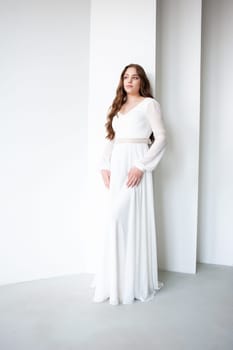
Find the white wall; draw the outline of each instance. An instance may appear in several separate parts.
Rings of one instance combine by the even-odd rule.
[[[228,265],[233,265],[233,222],[232,218],[233,210],[233,139],[232,135],[233,123],[233,91],[232,87],[233,77],[233,2],[230,0],[219,1],[215,0],[203,0],[202,51],[202,87],[201,110],[200,175],[199,206],[198,261],[208,263]]]
[[[152,0],[143,1],[141,0],[120,0],[116,1],[102,0],[96,0],[92,2],[91,13],[90,54],[90,93],[89,108],[88,127],[89,143],[89,204],[87,222],[89,223],[89,229],[87,233],[88,241],[86,250],[88,271],[95,271],[96,258],[101,247],[99,246],[100,238],[103,232],[103,225],[105,218],[107,207],[107,190],[104,186],[99,172],[97,169],[97,163],[100,157],[103,148],[105,133],[105,125],[107,111],[115,95],[115,91],[118,84],[121,72],[126,65],[130,63],[138,63],[142,65],[148,73],[154,88],[155,76],[155,30],[156,8],[156,1]]]
[[[162,269],[174,271],[194,273],[196,269],[197,212],[198,208],[198,178],[199,144],[200,81],[201,26],[201,0],[159,0],[157,12],[157,84],[158,98],[161,102],[168,133],[168,145],[166,153],[166,161],[162,162],[158,170],[158,183],[156,187],[158,204],[157,213],[159,248],[159,265]]]
[[[0,211],[1,215],[0,226],[0,284],[83,271],[83,265],[81,228],[82,204],[86,196],[87,152],[87,122],[89,35],[89,1],[81,1],[69,0],[65,1],[49,0],[31,1],[25,0],[8,2],[0,1],[0,44],[1,48],[0,61],[0,168]]]
[[[156,36],[156,1],[129,0],[112,2],[103,0],[84,1],[65,0],[18,1],[0,2],[0,168],[0,284],[29,280],[70,273],[95,271],[96,254],[105,216],[100,200],[107,206],[108,196],[96,166],[103,146],[105,131],[104,126],[107,110],[113,99],[121,70],[129,62],[141,63],[149,74],[155,94],[161,104],[168,135],[168,148],[163,161],[157,169],[154,177],[158,242],[159,268],[184,272],[195,272],[197,228],[197,217],[199,218],[198,261],[212,263],[232,265],[233,247],[231,211],[233,194],[232,177],[232,143],[231,132],[233,109],[231,92],[233,79],[232,63],[232,1],[203,0],[203,4],[200,166],[198,170],[199,135],[200,62],[201,24],[201,0],[158,0],[157,31]],[[198,193],[198,171],[199,175],[199,204],[197,200]]]

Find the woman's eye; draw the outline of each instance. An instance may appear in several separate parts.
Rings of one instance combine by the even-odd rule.
[[[132,76],[132,79],[137,80],[140,78],[138,76],[134,76],[133,78]],[[129,79],[129,76],[124,76],[123,79]]]

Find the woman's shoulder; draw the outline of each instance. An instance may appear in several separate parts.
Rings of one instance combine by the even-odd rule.
[[[154,106],[159,106],[160,104],[158,100],[156,98],[152,97],[145,97],[145,99],[147,102],[147,104],[156,105]]]
[[[153,101],[159,103],[159,102],[156,98],[152,97],[145,97],[145,99],[149,101]]]

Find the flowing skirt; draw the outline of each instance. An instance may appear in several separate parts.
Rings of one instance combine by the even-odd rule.
[[[129,304],[137,301],[147,301],[152,300],[156,293],[164,284],[158,281],[156,230],[154,205],[152,172],[145,171],[141,180],[138,186],[130,187],[126,186],[128,172],[134,164],[136,160],[140,159],[148,149],[148,145],[140,143],[119,143],[114,145],[111,160],[111,173],[109,193],[110,197],[106,223],[106,227],[102,245],[102,254],[100,254],[96,273],[92,282],[91,287],[95,288],[93,302],[102,302],[109,299],[109,303],[113,305],[122,304]]]

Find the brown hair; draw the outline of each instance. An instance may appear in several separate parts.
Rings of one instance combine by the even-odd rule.
[[[112,127],[112,122],[113,118],[121,108],[124,103],[125,103],[127,99],[127,95],[124,89],[123,85],[123,81],[125,73],[127,69],[132,67],[136,69],[136,71],[140,78],[140,87],[139,94],[144,97],[151,97],[153,98],[151,91],[150,83],[144,70],[140,65],[136,64],[128,64],[123,70],[121,74],[120,79],[118,86],[116,90],[116,95],[109,110],[109,112],[107,116],[107,120],[105,124],[106,129],[107,133],[106,138],[111,140],[115,137],[115,133]],[[151,134],[152,140],[153,142],[153,137]]]

